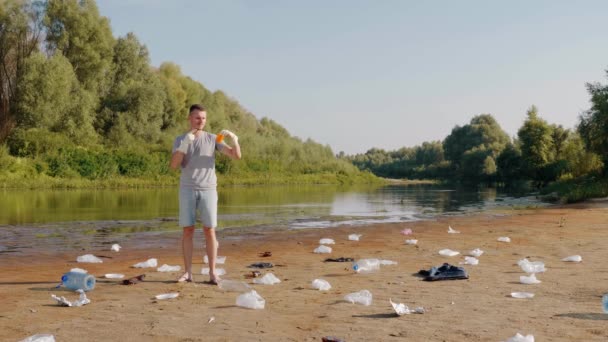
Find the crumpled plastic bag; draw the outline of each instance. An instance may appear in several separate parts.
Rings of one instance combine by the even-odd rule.
[[[155,296],[156,299],[159,300],[173,299],[178,297],[179,295],[179,293],[166,293],[164,294],[160,294]]]
[[[216,268],[216,276],[218,276],[225,275],[226,273],[225,269],[221,268]],[[210,270],[211,269],[207,267],[203,267],[201,270],[201,274],[204,275],[209,275]]]
[[[516,334],[516,335],[506,340],[505,342],[534,342],[535,340],[533,335],[529,334],[525,336],[519,333]]]
[[[73,268],[69,271],[71,272],[82,273],[86,273],[84,274],[88,273],[88,271],[80,268]]]
[[[18,342],[54,342],[56,341],[54,337],[54,335],[48,334],[37,334],[26,338]]]
[[[263,277],[254,279],[253,282],[255,284],[271,285],[276,284],[282,282],[272,273],[266,273]]]
[[[321,240],[320,238],[319,244],[323,245],[323,244],[327,245],[328,244],[335,244],[335,241],[333,239],[327,238],[322,238]]]
[[[479,264],[479,260],[477,258],[468,256],[465,256],[465,261],[463,262],[458,263],[460,264],[473,265],[477,265]]]
[[[372,295],[370,291],[366,290],[361,290],[361,291],[353,293],[347,294],[343,299],[354,304],[355,303],[361,304],[367,306],[371,305],[372,303]]]
[[[324,245],[322,245],[318,247],[312,252],[320,254],[325,253],[330,253],[332,252],[332,248]]]
[[[122,274],[113,274],[109,273],[111,274],[105,274],[104,277],[110,279],[120,279],[124,278],[124,275]]]
[[[398,304],[391,301],[393,300],[389,298],[389,301],[397,315],[402,316],[400,315],[416,313],[421,314],[425,313],[425,309],[422,307],[418,307],[414,310],[410,310],[405,304],[401,303]]]
[[[407,239],[406,241],[405,239],[405,244],[410,245],[416,245],[418,241],[417,239]]]
[[[403,229],[401,232],[402,235],[409,235],[413,234],[413,233],[412,229],[406,228],[407,229]]]
[[[541,281],[537,279],[534,273],[533,273],[529,276],[520,276],[520,283],[525,284],[537,284],[541,283]]]
[[[113,244],[111,247],[111,251],[119,252],[122,247],[118,244]]]
[[[509,237],[499,237],[497,240],[497,241],[502,242],[510,243],[511,241]]]
[[[544,263],[540,261],[531,262],[526,258],[525,258],[518,261],[518,264],[523,271],[530,274],[535,273],[541,273],[546,271]]]
[[[216,264],[224,264],[226,260],[226,256],[217,256],[216,259]],[[206,254],[204,257],[204,263],[208,264],[209,262],[208,256]]]
[[[459,252],[448,249],[443,249],[438,252],[438,253],[443,256],[448,256],[450,257],[455,256],[460,254]]]
[[[453,234],[458,234],[461,232],[456,230],[455,230],[450,226],[448,226],[448,233]]]
[[[478,258],[484,253],[484,251],[478,248],[475,249],[470,251],[468,255],[473,257]]]
[[[238,296],[236,300],[236,305],[242,307],[252,309],[264,309],[265,305],[265,301],[254,289],[249,292],[245,293]]]
[[[158,262],[156,258],[151,258],[146,261],[138,263],[132,266],[132,267],[137,268],[144,268],[157,267],[157,264]]]
[[[78,256],[77,258],[77,262],[86,263],[104,263],[102,262],[104,261],[97,257],[92,254],[85,254],[87,255]]]
[[[579,255],[573,255],[562,259],[562,261],[571,262],[580,262],[582,261],[582,257]]]
[[[314,279],[312,282],[312,287],[315,289],[322,291],[326,291],[330,289],[331,289],[331,285],[326,280],[320,279]]]
[[[511,295],[511,297],[521,299],[527,299],[535,297],[533,293],[525,292],[512,292]]]
[[[361,234],[350,234],[348,237],[349,240],[352,241],[359,241],[361,236],[363,235]]]
[[[60,306],[75,307],[77,307],[85,305],[91,303],[90,299],[87,298],[85,292],[81,289],[75,290],[80,294],[79,299],[76,300],[72,302],[68,301],[65,297],[59,297],[53,294],[50,294],[52,298],[57,301]]]
[[[180,271],[181,267],[181,266],[178,265],[172,266],[165,264],[164,263],[161,267],[157,268],[157,271],[160,272],[175,272]]]

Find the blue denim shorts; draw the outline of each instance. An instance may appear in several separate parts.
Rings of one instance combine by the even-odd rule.
[[[218,196],[216,190],[197,190],[180,187],[179,194],[179,226],[184,227],[194,226],[196,223],[197,210],[204,228],[217,228],[217,208]]]

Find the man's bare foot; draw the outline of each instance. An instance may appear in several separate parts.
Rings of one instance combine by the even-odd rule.
[[[178,283],[187,282],[191,282],[193,281],[192,277],[190,273],[186,272],[179,278],[177,280]]]

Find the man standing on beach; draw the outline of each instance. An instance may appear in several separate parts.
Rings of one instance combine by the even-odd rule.
[[[179,195],[179,224],[183,229],[182,244],[185,272],[177,281],[181,282],[193,280],[192,273],[193,239],[196,220],[196,212],[199,212],[203,227],[210,270],[210,283],[217,284],[220,279],[216,273],[215,267],[218,245],[215,230],[217,226],[217,180],[215,172],[215,154],[216,150],[234,159],[241,159],[241,152],[237,135],[225,129],[219,134],[231,137],[232,147],[220,141],[216,135],[203,131],[207,118],[206,110],[202,105],[195,104],[190,107],[188,119],[191,131],[176,138],[173,145],[173,152],[170,163],[172,169],[181,168]]]

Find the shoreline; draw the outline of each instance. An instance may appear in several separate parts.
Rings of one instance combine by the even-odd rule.
[[[347,226],[325,229],[292,230],[254,236],[238,241],[220,236],[219,256],[227,256],[225,279],[252,282],[246,277],[252,270],[246,266],[255,262],[272,262],[276,266],[270,270],[282,281],[279,285],[251,285],[267,302],[264,310],[249,310],[234,306],[237,295],[203,283],[208,277],[200,274],[203,242],[200,236],[195,237],[194,267],[195,283],[175,284],[178,273],[160,273],[153,269],[134,269],[129,266],[152,257],[159,259],[157,264],[182,265],[178,233],[163,248],[124,248],[121,252],[102,251],[108,258],[101,264],[76,263],[75,258],[90,251],[76,251],[19,258],[9,257],[1,264],[0,299],[6,304],[0,310],[0,340],[19,340],[38,333],[52,333],[58,341],[88,339],[104,341],[145,338],[155,341],[213,341],[258,340],[318,341],[324,336],[336,336],[348,341],[412,339],[421,341],[504,340],[518,333],[533,334],[538,341],[605,340],[608,336],[604,327],[608,316],[601,312],[601,298],[608,280],[605,267],[608,250],[604,247],[608,236],[608,207],[605,202],[513,211],[508,214],[498,211],[430,220],[356,227]],[[107,273],[122,273],[129,277],[145,272],[145,282],[130,286],[118,285],[117,280],[98,278],[96,289],[87,294],[92,303],[80,308],[64,308],[53,305],[50,293],[75,299],[73,293],[54,289],[62,273],[74,267],[84,268],[97,277]],[[464,253],[475,248],[485,250],[477,266],[465,266],[470,276],[468,280],[425,282],[412,275],[418,271],[447,262],[456,265],[463,260],[461,255],[450,258],[439,256],[437,250],[448,248]],[[383,267],[377,272],[366,275],[353,273],[350,263],[323,263],[327,257],[379,258],[397,261],[397,265]],[[536,285],[519,285],[519,276],[524,274],[515,263],[524,258],[546,262],[548,271],[537,276],[543,283]],[[423,306],[427,311],[424,315],[394,316],[388,299],[413,307]],[[374,296],[370,306],[346,303],[343,295],[367,288]],[[331,254],[313,254],[320,238],[332,238],[336,241]],[[315,277],[329,281],[333,288],[322,293],[309,287]],[[512,291],[534,292],[536,297],[526,300],[509,298]],[[165,301],[153,300],[156,294],[178,291],[179,298]],[[573,254],[583,255],[582,263],[565,263],[560,259]],[[419,239],[418,246],[404,245],[405,238]],[[362,234],[361,241],[347,241],[350,233]],[[499,236],[510,236],[511,244],[496,242]],[[410,237],[398,233],[404,228],[411,228],[414,234]],[[447,234],[448,224],[462,233]],[[272,251],[272,257],[262,258],[258,253]]]

